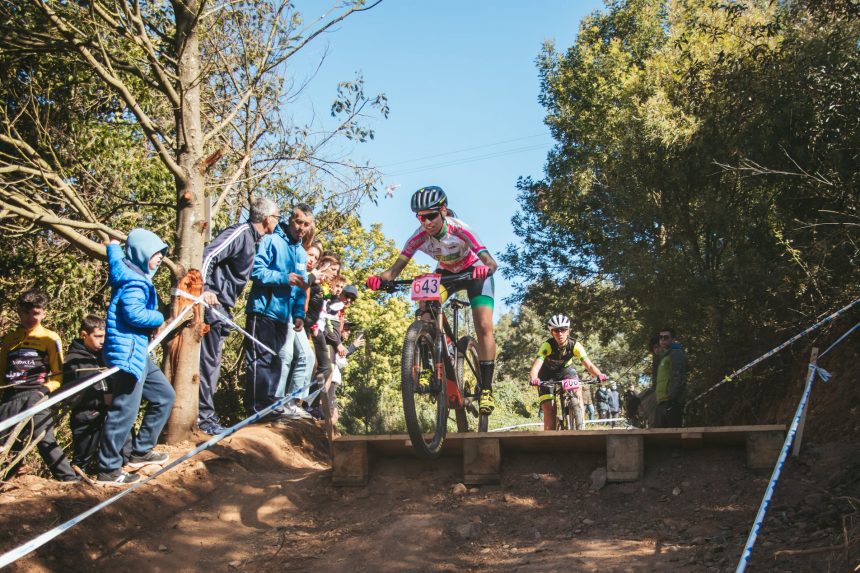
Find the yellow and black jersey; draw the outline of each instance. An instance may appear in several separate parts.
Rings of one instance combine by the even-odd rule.
[[[3,374],[3,386],[7,388],[26,389],[46,386],[52,392],[60,386],[62,373],[63,353],[60,338],[56,333],[39,325],[29,331],[19,327],[5,336],[0,347],[0,370]]]
[[[554,371],[562,369],[573,364],[574,357],[584,362],[588,356],[582,344],[572,337],[567,340],[565,345],[560,347],[553,337],[547,340],[540,346],[536,359],[544,361],[544,366]]]

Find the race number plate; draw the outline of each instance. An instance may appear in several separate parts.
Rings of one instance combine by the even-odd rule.
[[[422,301],[431,300],[436,301],[441,300],[441,275],[435,274],[425,274],[417,277],[412,281],[411,296],[411,300]]]

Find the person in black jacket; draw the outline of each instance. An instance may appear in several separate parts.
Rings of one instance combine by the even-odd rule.
[[[84,471],[90,472],[96,469],[91,463],[96,460],[107,408],[113,398],[109,388],[109,378],[101,380],[88,388],[70,397],[66,402],[71,409],[70,424],[72,435],[73,463]],[[91,314],[83,319],[80,328],[80,337],[72,342],[65,356],[62,385],[66,388],[82,383],[95,376],[106,369],[101,353],[105,338],[105,319]],[[131,452],[131,439],[130,435],[122,451],[123,459],[126,463]]]
[[[604,382],[600,382],[594,395],[594,399],[596,403],[599,416],[600,419],[608,419],[610,416],[610,394],[609,389]]]
[[[279,209],[275,202],[267,198],[257,198],[251,204],[249,221],[227,227],[205,248],[201,274],[204,278],[204,299],[207,304],[215,306],[219,312],[231,317],[233,307],[249,280],[258,243],[262,236],[273,232],[279,223]],[[224,430],[215,411],[214,398],[220,373],[221,357],[224,342],[231,329],[229,325],[207,308],[204,316],[211,329],[201,340],[199,399],[197,424],[202,432],[215,436]]]

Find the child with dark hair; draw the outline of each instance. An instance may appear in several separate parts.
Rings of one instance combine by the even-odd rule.
[[[96,457],[107,409],[112,400],[109,379],[103,379],[71,397],[66,402],[71,407],[70,425],[72,436],[73,463],[83,470],[89,472],[95,469],[92,464]],[[79,337],[70,344],[63,367],[63,388],[72,387],[87,381],[106,369],[102,356],[105,337],[105,319],[90,313],[83,319],[80,326]],[[129,436],[122,451],[124,463],[128,461],[131,447],[131,441]]]
[[[4,337],[0,346],[0,373],[3,377],[2,385],[3,389],[0,405],[0,422],[31,408],[60,386],[61,365],[64,360],[59,335],[41,325],[45,318],[48,299],[46,294],[36,289],[30,289],[18,298],[17,309],[20,325]],[[37,436],[44,433],[37,446],[40,454],[54,477],[61,481],[76,481],[80,479],[73,471],[65,454],[55,438],[53,412],[50,407],[33,415],[31,422],[33,426],[32,435]],[[0,441],[5,440],[8,435],[8,431],[0,435]],[[14,447],[18,450],[22,445],[19,440]],[[30,433],[25,430],[21,435]]]

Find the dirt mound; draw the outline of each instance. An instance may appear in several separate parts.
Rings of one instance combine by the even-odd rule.
[[[505,454],[501,485],[452,489],[463,478],[460,458],[445,458],[432,463],[410,458],[376,460],[367,487],[339,489],[331,485],[327,446],[322,427],[301,420],[288,425],[259,425],[248,427],[120,500],[10,567],[11,571],[235,571],[341,573],[348,571],[499,571],[548,572],[572,569],[587,571],[734,571],[770,474],[746,470],[743,449],[710,447],[700,450],[648,449],[643,481],[591,489],[589,475],[607,462],[601,454]],[[801,458],[788,461],[753,555],[751,571],[852,571],[860,559],[856,518],[860,495],[860,444],[856,411],[858,400],[857,345],[847,345],[821,365],[837,375],[829,384],[816,383]],[[0,551],[7,551],[103,501],[117,490],[83,484],[64,484],[25,475],[7,484],[0,498]],[[787,422],[800,394],[794,390],[773,405],[771,421]],[[190,443],[168,449],[172,456],[180,455],[195,445]],[[849,551],[827,549],[842,544],[847,537],[852,542]]]

